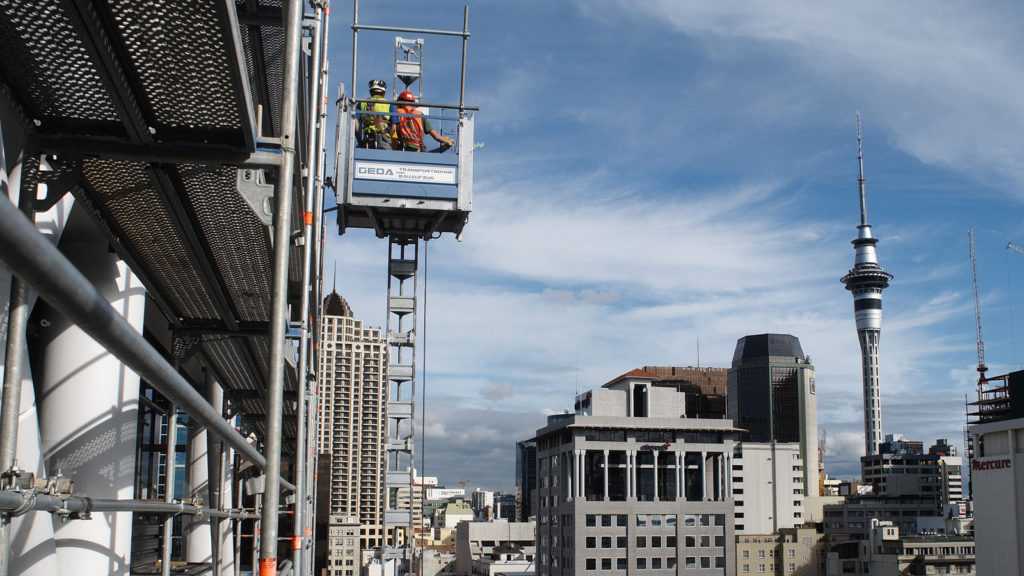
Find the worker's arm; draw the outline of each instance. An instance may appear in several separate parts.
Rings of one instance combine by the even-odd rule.
[[[430,136],[443,145],[441,150],[444,150],[454,145],[454,140],[448,137],[443,136],[438,133],[434,128],[429,131]]]

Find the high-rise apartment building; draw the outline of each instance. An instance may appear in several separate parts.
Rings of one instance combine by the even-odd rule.
[[[348,563],[352,558],[350,547],[343,546],[351,537],[330,541],[327,562],[328,576],[359,576],[360,568],[382,543],[383,451],[385,418],[387,345],[381,329],[364,326],[362,321],[353,317],[352,310],[341,296],[333,292],[324,300],[319,378],[319,428],[316,445],[321,457],[330,461],[330,492],[319,497],[329,499],[330,519],[344,519],[345,531],[358,522],[358,548],[360,557],[354,566]]]
[[[865,437],[865,455],[879,454],[879,446],[882,440],[881,410],[878,350],[882,316],[882,293],[893,276],[882,269],[878,262],[876,250],[877,238],[873,237],[867,218],[865,184],[859,118],[858,114],[858,143],[860,218],[857,238],[851,241],[855,248],[855,266],[840,280],[853,295],[856,326],[861,352]]]
[[[767,534],[778,533],[780,529],[800,526],[808,519],[804,517],[804,481],[803,468],[799,443],[767,443],[743,442],[735,449],[732,469],[735,510],[735,529],[737,534]]]
[[[817,411],[816,406],[815,371],[808,357],[804,356],[799,340],[795,336],[784,334],[761,334],[742,337],[737,342],[731,367],[728,372],[728,389],[727,414],[737,428],[746,430],[742,438],[745,442],[768,443],[799,443],[802,468],[804,496],[818,497]]]
[[[653,386],[657,376],[637,369],[577,398],[580,408],[571,416],[548,420],[548,425],[537,432],[537,576],[557,576],[579,574],[641,574],[696,573],[711,575],[736,575],[734,548],[735,542],[731,474],[734,450],[740,433],[728,420],[686,418],[685,394],[668,387]]]

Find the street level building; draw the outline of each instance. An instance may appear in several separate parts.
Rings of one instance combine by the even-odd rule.
[[[341,296],[333,291],[324,301],[319,378],[319,429],[316,446],[321,458],[330,461],[330,492],[321,496],[329,498],[329,514],[331,519],[345,519],[344,524],[338,524],[338,531],[349,530],[351,519],[355,519],[359,527],[358,547],[362,557],[359,564],[363,566],[381,545],[382,527],[384,413],[387,396],[386,364],[387,346],[381,329],[364,326],[362,321],[353,317],[352,310]],[[328,576],[358,576],[359,570],[350,573],[350,548],[332,548],[328,552]]]
[[[460,522],[456,530],[455,543],[456,556],[455,571],[458,576],[470,576],[474,575],[491,576],[498,574],[533,572],[536,552],[535,541],[535,524],[531,522],[510,522],[502,520],[495,520],[486,522],[474,521]]]
[[[980,573],[975,571],[975,542],[969,538],[962,536],[904,536],[898,527],[887,521],[872,520],[868,539],[857,541],[852,540],[834,546],[827,556],[827,576],[923,575],[944,575],[948,574],[969,575]]]
[[[777,576],[825,576],[826,558],[831,539],[812,528],[801,528],[782,528],[777,533],[757,534],[743,534],[737,536],[736,555],[737,572],[740,576],[747,574],[755,574]]]
[[[974,528],[977,545],[977,567],[979,576],[992,576],[1024,573],[1024,458],[1020,455],[1024,449],[1024,371],[1017,371],[1006,375],[985,379],[979,384],[979,397],[967,432],[972,436],[975,453],[970,463],[975,515]]]
[[[537,432],[538,467],[537,528],[537,576],[555,576],[596,573],[668,575],[690,571],[703,574],[735,575],[735,539],[731,474],[733,455],[740,431],[725,419],[685,419],[685,394],[671,388],[654,386],[655,375],[636,369],[578,397],[578,412],[552,422]]]
[[[737,342],[731,367],[728,372],[728,391],[727,412],[736,427],[745,430],[743,437],[744,442],[771,443],[799,443],[802,463],[804,496],[818,497],[818,437],[815,371],[810,359],[804,355],[798,338],[787,334],[761,334],[742,337]]]

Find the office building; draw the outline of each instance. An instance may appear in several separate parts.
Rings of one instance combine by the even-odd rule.
[[[777,576],[824,576],[826,568],[826,556],[832,539],[819,532],[814,527],[802,528],[784,528],[774,533],[737,535],[736,555],[737,575],[754,574]]]
[[[533,500],[536,483],[536,443],[531,440],[516,442],[516,478],[515,489],[517,508],[516,517],[519,522],[526,522],[533,515],[534,505]]]
[[[865,184],[859,120],[858,115],[858,142],[860,221],[857,238],[851,241],[855,248],[855,264],[841,280],[853,296],[856,327],[861,351],[863,398],[865,437],[865,455],[877,455],[882,438],[881,405],[879,381],[879,358],[878,353],[882,316],[882,293],[893,276],[882,269],[878,262],[876,250],[877,238],[873,237],[867,217]]]
[[[974,532],[977,544],[977,573],[981,576],[990,576],[1024,573],[1024,462],[1020,456],[1024,442],[1024,370],[986,379],[979,384],[979,394],[968,430],[973,439],[974,453],[970,465],[974,505]]]
[[[732,470],[732,479],[735,508],[735,530],[737,534],[773,534],[784,528],[791,528],[804,524],[804,484],[803,469],[799,443],[766,443],[744,442],[735,449]]]
[[[975,571],[976,546],[974,541],[964,536],[942,536],[902,535],[899,527],[890,522],[871,519],[868,537],[863,540],[852,540],[835,545],[827,555],[827,576],[923,575],[942,574],[983,574]],[[998,574],[1015,574],[1007,571]]]
[[[667,571],[701,570],[703,574],[735,574],[734,557],[735,540],[731,475],[733,452],[741,432],[725,419],[686,419],[685,394],[671,388],[654,386],[655,375],[636,369],[578,397],[578,412],[551,422],[537,432],[538,479],[537,498],[537,576],[557,576],[597,571],[629,574]]]
[[[501,573],[533,573],[536,552],[535,539],[536,525],[532,522],[510,522],[503,520],[462,522],[457,525],[455,539],[455,573],[459,576],[490,576]]]
[[[337,528],[348,530],[354,518],[359,527],[360,564],[364,565],[381,545],[382,527],[384,414],[387,395],[386,365],[387,347],[381,329],[364,326],[362,321],[354,318],[351,309],[341,296],[334,291],[325,298],[322,325],[321,363],[319,373],[319,428],[316,447],[322,458],[330,461],[330,492],[320,496],[329,498],[329,514],[331,519],[346,520]],[[328,576],[357,576],[360,571],[348,572],[346,550],[332,546],[328,553]]]
[[[810,359],[804,355],[798,338],[785,334],[761,334],[742,337],[737,342],[731,367],[728,372],[728,391],[727,414],[737,428],[744,429],[743,440],[747,442],[766,443],[799,443],[803,476],[804,496],[818,497],[818,470],[817,421],[815,371]]]

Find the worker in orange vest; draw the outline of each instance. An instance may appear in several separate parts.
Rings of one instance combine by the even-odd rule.
[[[392,139],[398,150],[413,151],[419,152],[424,150],[424,137],[427,133],[435,140],[441,144],[441,152],[445,151],[455,143],[451,138],[440,135],[432,126],[429,119],[422,115],[422,112],[410,104],[397,107],[397,116],[392,116],[392,125],[393,135]],[[409,91],[404,91],[398,97],[399,101],[415,103],[415,96]]]

